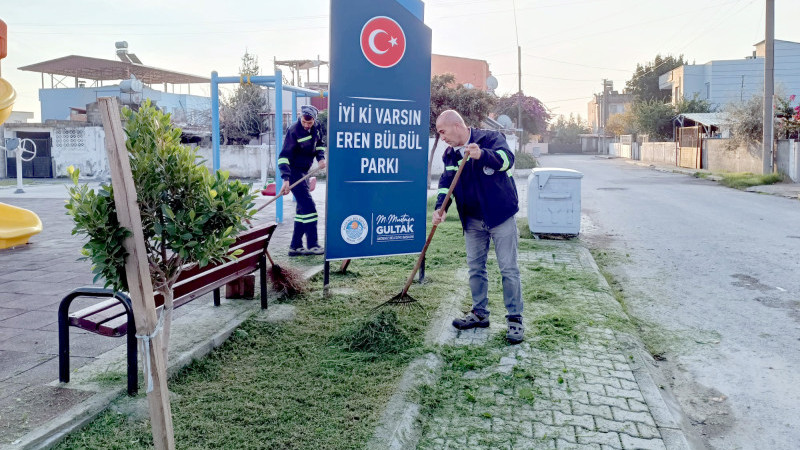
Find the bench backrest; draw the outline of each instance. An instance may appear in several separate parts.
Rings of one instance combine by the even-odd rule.
[[[181,272],[173,288],[173,305],[177,307],[211,291],[216,287],[241,277],[252,272],[259,263],[259,259],[265,252],[277,225],[276,223],[272,222],[243,231],[236,237],[236,242],[230,247],[229,254],[240,249],[244,251],[234,260],[216,264],[210,264],[202,268],[196,265]],[[163,305],[163,296],[156,294],[155,299],[157,307]]]

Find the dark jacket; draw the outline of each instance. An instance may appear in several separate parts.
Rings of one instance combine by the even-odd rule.
[[[324,159],[326,145],[322,136],[322,132],[320,123],[316,121],[310,130],[306,132],[299,120],[289,127],[284,140],[283,147],[279,155],[278,161],[278,165],[281,175],[284,180],[288,180],[293,172],[297,178],[297,176],[308,172],[315,158],[319,161]]]
[[[467,215],[478,216],[490,227],[500,225],[519,211],[517,192],[511,169],[514,162],[514,155],[510,150],[504,136],[497,131],[473,129],[468,143],[475,143],[484,151],[480,159],[467,161],[457,184],[453,192],[457,208],[463,224]],[[445,170],[440,178],[436,209],[440,208],[457,171],[462,158],[461,154],[449,146],[444,153],[443,159]]]

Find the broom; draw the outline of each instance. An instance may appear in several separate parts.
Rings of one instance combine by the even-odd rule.
[[[299,270],[288,267],[281,267],[274,262],[269,252],[265,250],[271,266],[268,276],[272,285],[276,292],[283,294],[289,297],[305,292],[307,288],[307,283],[303,275]],[[313,175],[322,169],[318,167],[307,174],[289,186],[290,190]],[[276,197],[257,208],[255,212],[260,211],[285,194],[279,193]],[[247,224],[252,226],[250,220],[246,219]]]

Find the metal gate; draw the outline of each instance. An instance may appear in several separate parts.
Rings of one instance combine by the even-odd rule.
[[[701,139],[700,137],[701,127],[696,126],[694,127],[682,127],[678,128],[678,146],[677,165],[680,167],[697,169],[701,168]]]
[[[52,169],[52,159],[51,154],[52,140],[49,132],[17,132],[16,137],[20,139],[30,139],[36,144],[36,156],[30,161],[22,161],[22,174],[23,178],[50,178],[53,176]],[[10,156],[7,159],[7,173],[9,178],[14,178],[17,176],[16,171],[16,159],[13,152],[9,152]]]

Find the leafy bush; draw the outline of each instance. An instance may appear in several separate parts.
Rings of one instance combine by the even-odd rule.
[[[534,168],[538,166],[538,162],[536,158],[530,154],[525,152],[520,151],[515,153],[514,165],[514,169],[530,169]]]
[[[154,288],[158,290],[169,290],[185,264],[196,263],[202,266],[225,259],[229,246],[234,242],[236,233],[245,228],[243,220],[250,217],[254,197],[247,186],[238,181],[229,181],[227,173],[218,171],[213,177],[200,162],[196,150],[180,144],[181,130],[172,126],[169,115],[161,112],[146,101],[136,114],[127,108],[122,111],[126,122],[127,146],[141,217],[145,242]],[[85,258],[92,261],[96,280],[103,278],[106,285],[118,290],[127,290],[124,268],[125,251],[121,243],[131,233],[118,224],[112,186],[104,184],[96,191],[79,183],[79,170],[70,169],[70,175],[74,184],[69,190],[69,198],[66,207],[75,224],[72,234],[84,234],[89,238],[82,251]]]

